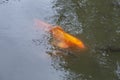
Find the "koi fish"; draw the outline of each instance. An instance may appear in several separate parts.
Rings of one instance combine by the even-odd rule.
[[[65,48],[63,49],[67,48],[71,48],[78,47],[80,49],[84,50],[86,47],[82,41],[74,36],[66,32],[59,26],[53,26],[50,24],[44,22],[40,20],[35,20],[36,25],[43,29],[45,31],[46,31],[50,32],[54,40],[53,43],[54,45],[60,48]]]

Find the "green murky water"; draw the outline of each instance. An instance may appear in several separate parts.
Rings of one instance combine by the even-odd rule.
[[[120,21],[120,0],[43,0],[1,0],[0,3],[0,80],[119,80],[120,78]],[[88,49],[85,53],[79,52],[71,52],[74,54],[80,54],[78,55],[64,55],[69,51],[64,50],[58,51],[60,50],[55,50],[51,49],[52,45],[49,44],[49,35],[44,33],[34,26],[34,19],[40,19],[47,22],[51,23],[55,25],[60,25],[67,32],[74,35],[79,38],[82,39],[88,48]],[[54,53],[58,54],[60,55],[54,55]]]

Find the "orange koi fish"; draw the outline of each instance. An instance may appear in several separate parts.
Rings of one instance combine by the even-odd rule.
[[[74,36],[65,32],[60,26],[53,26],[40,20],[35,20],[36,25],[43,29],[44,30],[50,32],[54,40],[53,44],[58,47],[63,48],[72,48],[76,47],[80,49],[84,50],[86,47],[82,41]]]

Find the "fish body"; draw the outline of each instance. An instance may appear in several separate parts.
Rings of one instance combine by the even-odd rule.
[[[54,39],[55,37],[55,40],[59,43],[55,43],[58,44],[56,45],[62,48],[68,48],[75,47],[79,47],[81,49],[85,49],[85,46],[82,41],[73,36],[74,35],[69,34],[63,30],[60,26],[56,26],[50,30],[50,31],[52,35]]]
[[[53,26],[40,20],[35,20],[37,25],[38,26],[44,30],[50,32],[54,40],[53,43],[55,46],[62,48],[72,48],[76,47],[80,49],[84,50],[86,47],[82,41],[74,36],[66,32],[59,26]]]

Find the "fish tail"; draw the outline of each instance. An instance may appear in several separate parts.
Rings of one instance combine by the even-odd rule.
[[[52,28],[52,25],[42,21],[38,19],[34,19],[35,25],[37,27],[38,27],[43,30],[48,31]]]

